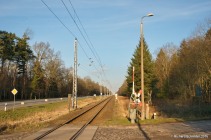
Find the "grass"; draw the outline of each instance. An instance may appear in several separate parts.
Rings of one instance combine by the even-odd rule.
[[[0,111],[0,125],[2,122],[9,121],[13,121],[23,119],[34,115],[39,112],[50,112],[55,110],[61,107],[66,105],[67,103],[65,100],[64,102],[60,102],[47,104],[39,105],[28,107],[17,108],[13,111],[14,110],[9,110],[5,112],[6,111]]]
[[[180,118],[186,120],[191,120],[206,119],[211,118],[211,105],[207,104],[195,104],[187,103],[176,101],[170,101],[167,100],[163,101],[157,102],[155,107],[159,115],[166,118]]]
[[[178,122],[182,122],[186,121],[184,119],[176,118],[165,118],[159,117],[161,118],[154,119],[150,119],[140,120],[140,118],[137,119],[136,121],[137,121],[141,124],[153,124],[151,125],[155,124],[153,125],[164,123],[171,123]],[[137,124],[131,124],[130,119],[126,117],[120,116],[115,116],[111,119],[106,121],[105,124],[106,126],[117,125],[121,125],[126,126],[135,125]]]
[[[69,112],[68,109],[68,105],[67,101],[62,101],[64,102],[59,102],[46,104],[38,105],[27,107],[15,108],[14,112],[12,109],[5,112],[6,111],[0,111],[0,134],[6,134],[16,132],[29,132],[38,130],[45,127],[49,126],[49,122],[51,122],[61,117]],[[78,108],[85,106],[90,103],[95,102],[101,99],[102,98],[95,97],[97,98],[86,98],[78,99]]]
[[[170,123],[181,122],[185,121],[183,119],[173,118],[158,118],[156,119],[151,119],[139,120],[139,123],[142,124],[155,124],[153,125],[164,123]]]
[[[138,123],[143,124],[149,124],[153,125],[165,123],[174,123],[178,122],[193,121],[200,120],[211,119],[211,118],[207,117],[202,117],[198,118],[200,117],[184,118],[175,118],[171,117],[167,118],[159,117],[155,119],[150,119],[140,120],[140,118],[138,119]],[[125,126],[129,125],[132,125],[129,119],[125,117],[126,118],[122,117],[116,117],[111,120],[106,121],[105,125],[127,125]]]
[[[41,112],[51,112],[55,111],[59,109],[65,109],[63,108],[67,109],[67,105],[68,105],[67,101],[62,101],[64,102],[59,102],[46,104],[36,105],[27,107],[15,108],[14,112],[12,109],[11,109],[5,112],[6,111],[0,110],[0,125],[2,122],[9,121],[13,121],[22,119],[27,118]],[[82,101],[82,103],[84,99],[78,99],[78,102]],[[98,98],[95,99],[98,100]]]
[[[130,121],[127,120],[129,119],[122,117],[114,117],[111,119],[104,122],[106,123],[103,123],[107,126],[116,125],[123,125],[124,126],[131,125]]]
[[[158,115],[156,119],[150,119],[140,120],[139,118],[138,122],[141,124],[150,124],[154,125],[164,123],[169,123],[182,122],[189,121],[202,120],[211,119],[211,105],[205,104],[195,104],[188,102],[189,103],[185,102],[168,100],[164,100],[156,102],[155,101],[155,106],[150,109],[152,111],[151,114],[152,115],[155,111]],[[106,121],[105,125],[132,125],[129,119],[118,114],[118,112],[115,112],[112,119],[107,121]],[[120,107],[115,104],[114,109],[115,111],[120,110]]]
[[[28,107],[16,108],[13,112],[13,110],[4,111],[0,111],[0,133],[10,133],[18,131],[29,131],[38,129],[43,127],[47,125],[46,121],[43,121],[47,118],[48,119],[52,111],[53,112],[66,108],[65,106],[67,106],[67,101],[62,101],[64,102],[59,102],[47,104],[39,105]]]
[[[13,110],[4,111],[0,111],[0,134],[16,132],[23,131],[35,131],[41,128],[48,126],[48,122],[59,117],[56,117],[60,111],[64,110],[68,113],[67,105],[68,105],[67,101],[63,101],[65,102],[60,102],[40,105],[34,106],[29,107],[17,108],[13,111]],[[162,101],[157,103],[154,110],[158,115],[157,119],[139,120],[139,124],[154,124],[154,125],[162,123],[168,123],[188,121],[194,120],[211,119],[211,106],[203,104],[197,105],[191,105],[183,104],[167,101]],[[115,103],[114,106],[114,112],[112,118],[104,122],[104,125],[108,126],[115,125],[113,126],[119,125],[128,126],[137,124],[131,124],[130,120],[125,116],[121,115],[126,111],[122,108],[125,104]],[[82,99],[77,102],[86,105],[88,100],[95,101],[99,99]],[[56,116],[53,118],[51,117]]]

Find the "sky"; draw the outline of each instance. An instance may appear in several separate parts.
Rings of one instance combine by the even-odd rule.
[[[116,92],[122,84],[127,74],[127,69],[129,65],[133,54],[139,42],[140,36],[140,26],[141,18],[149,13],[153,13],[155,16],[143,18],[143,30],[145,39],[153,58],[156,58],[156,52],[163,46],[168,43],[172,43],[179,47],[182,40],[191,36],[199,24],[204,23],[206,20],[211,19],[211,0],[124,0],[43,0],[44,4],[41,0],[0,0],[0,30],[15,33],[20,38],[27,29],[31,31],[29,44],[32,46],[37,42],[42,42],[49,43],[51,48],[56,52],[60,52],[61,58],[67,68],[73,67],[74,61],[74,39],[77,38],[79,43],[78,48],[78,63],[80,64],[78,68],[78,76],[82,78],[88,76],[94,81],[108,87],[112,92]],[[71,2],[86,32],[86,35],[72,8],[69,2]],[[73,18],[72,19],[62,2],[64,2]],[[48,6],[56,15],[56,16],[46,7]],[[102,77],[102,68],[103,68],[105,76]],[[79,31],[74,21],[75,21],[80,29]],[[83,36],[79,33],[82,32]]]

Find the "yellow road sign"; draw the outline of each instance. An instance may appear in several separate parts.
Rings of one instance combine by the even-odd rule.
[[[11,92],[13,93],[11,94],[15,94],[13,95],[17,94],[18,91],[14,88]]]

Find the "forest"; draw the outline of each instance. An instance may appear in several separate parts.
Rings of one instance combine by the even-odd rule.
[[[15,33],[11,33],[6,31],[0,31],[0,93],[0,101],[12,100],[14,95],[10,92],[15,88],[19,92],[15,95],[17,99],[32,99],[63,97],[67,97],[67,94],[72,94],[73,80],[72,71],[73,73],[73,68],[66,68],[63,63],[60,57],[60,53],[55,51],[50,48],[50,43],[41,42],[37,42],[31,46],[28,43],[30,39],[28,31],[25,32],[22,37],[18,37]],[[77,96],[93,96],[93,94],[100,95],[100,88],[106,88],[93,81],[88,77],[82,78],[78,77],[78,89]]]
[[[147,43],[144,40],[144,70],[145,100],[149,102],[152,99],[172,99],[185,101],[211,103],[211,25],[211,20],[209,20],[204,23],[198,26],[196,30],[187,38],[182,40],[179,46],[177,46],[172,43],[167,43],[160,48],[157,52],[157,55],[155,59],[153,59],[151,54],[149,51]],[[135,85],[135,90],[141,89],[140,64],[141,66],[140,59],[141,61],[140,48],[141,44],[139,43],[137,46],[131,59],[125,81],[119,89],[118,94],[121,95],[130,96],[132,92],[132,81],[133,67],[135,67],[134,77]]]

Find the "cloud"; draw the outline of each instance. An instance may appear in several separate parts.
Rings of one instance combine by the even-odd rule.
[[[209,14],[211,11],[210,6],[211,8],[211,1],[207,1],[203,2],[204,1],[199,1],[198,3],[194,3],[188,2],[184,3],[180,3],[174,6],[171,6],[167,5],[164,7],[157,9],[156,9],[155,13],[155,17],[156,21],[165,21],[170,19],[172,20],[176,20],[180,19],[180,20],[185,18],[186,19],[194,18],[202,13],[204,14],[205,13]],[[158,17],[160,18],[157,18]]]
[[[4,17],[9,16],[20,16],[24,15],[24,16],[28,15],[32,15],[36,13],[41,12],[41,10],[44,6],[41,5],[42,3],[31,0],[21,0],[19,1],[13,0],[9,1],[1,1],[0,4],[0,16]]]
[[[105,7],[103,8],[108,7],[122,7],[129,6],[131,2],[130,1],[116,0],[109,1],[107,0],[82,0],[73,2],[72,1],[73,5],[76,5],[76,7],[81,8],[87,8],[85,7],[92,8],[100,8]]]

